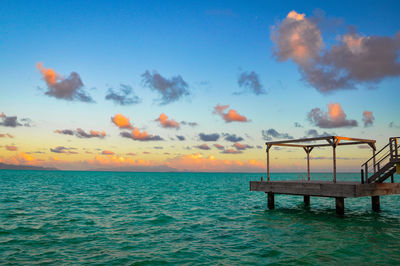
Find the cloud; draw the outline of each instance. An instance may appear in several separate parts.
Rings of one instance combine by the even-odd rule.
[[[217,133],[210,134],[200,133],[199,136],[202,141],[217,141],[219,139],[220,135]]]
[[[210,150],[211,148],[206,144],[202,144],[195,147],[199,148],[197,149],[206,150]]]
[[[216,114],[221,116],[227,123],[232,122],[249,122],[249,121],[246,117],[241,115],[236,111],[232,109],[228,110],[228,112],[224,113],[224,112],[228,107],[229,109],[229,105],[223,105],[217,104],[214,108],[213,114]]]
[[[363,113],[363,117],[364,127],[371,126],[372,126],[375,119],[375,118],[372,113],[371,111],[364,111]]]
[[[180,100],[184,96],[190,95],[189,86],[183,79],[180,75],[175,76],[170,79],[165,78],[159,74],[155,70],[151,73],[147,70],[142,76],[142,81],[144,85],[148,87],[152,90],[158,92],[162,98],[159,99],[160,105],[164,105]]]
[[[79,75],[75,72],[71,72],[70,77],[64,78],[57,73],[52,69],[44,67],[40,62],[36,65],[42,76],[47,85],[48,90],[44,93],[49,96],[70,101],[77,101],[88,102],[92,103],[95,101],[85,92],[83,83]]]
[[[224,150],[220,153],[227,154],[241,154],[242,152],[241,150],[227,149],[225,150]]]
[[[222,145],[218,144],[214,144],[215,147],[219,150],[223,150],[226,148]]]
[[[223,135],[225,140],[231,142],[238,142],[244,140],[242,137],[238,136],[237,136],[234,134],[224,133]]]
[[[170,120],[168,120],[168,116],[163,113],[161,113],[159,117],[154,121],[159,121],[161,126],[165,128],[172,128],[179,129],[180,127],[179,123],[172,119]]]
[[[55,148],[51,148],[50,151],[54,153],[58,153],[71,154],[77,154],[79,153],[74,151],[73,152],[74,148],[69,148],[62,146],[58,146]]]
[[[287,133],[280,133],[274,129],[272,128],[271,128],[267,130],[262,130],[262,135],[264,140],[269,141],[273,140],[274,139],[293,139],[293,137]]]
[[[331,136],[335,134],[328,133],[324,131],[323,133],[318,133],[318,131],[314,129],[311,129],[305,132],[305,137],[315,138],[318,137],[322,137]]]
[[[4,134],[0,134],[0,138],[8,137],[9,138],[14,138],[14,136],[8,133]]]
[[[324,112],[319,108],[315,108],[311,110],[308,114],[308,120],[313,124],[321,128],[328,128],[351,127],[356,127],[358,124],[356,120],[350,120],[346,119],[346,115],[342,109],[339,103],[329,103],[328,106],[328,112]]]
[[[185,125],[187,125],[193,127],[198,126],[198,123],[194,122],[181,121],[180,124]]]
[[[103,139],[107,135],[105,131],[101,131],[91,130],[87,133],[82,129],[81,128],[77,128],[74,132],[74,130],[67,129],[61,130],[55,130],[55,133],[67,135],[74,135],[78,137],[79,138],[98,138]]]
[[[134,129],[130,132],[121,132],[120,135],[125,138],[129,138],[133,140],[144,141],[159,141],[163,140],[160,136],[156,135],[151,135],[149,134],[145,131],[141,131],[137,128],[132,128]]]
[[[185,137],[184,136],[176,135],[176,137],[177,137],[179,141],[184,141],[185,139]]]
[[[131,123],[130,122],[129,118],[124,116],[125,115],[119,114],[117,114],[113,117],[111,117],[111,121],[117,126],[121,129],[133,129],[133,127]]]
[[[395,124],[393,121],[389,123],[388,126],[388,127],[393,128],[400,128],[400,126]]]
[[[31,120],[27,118],[24,118],[20,120],[22,121],[18,121],[17,116],[6,116],[3,111],[0,115],[0,125],[7,127],[16,127],[20,126],[31,127]]]
[[[19,148],[13,145],[7,145],[5,146],[6,150],[11,151],[17,151],[18,149]]]
[[[105,97],[106,100],[111,100],[115,103],[113,104],[122,105],[132,105],[137,104],[141,102],[141,99],[137,96],[135,95],[132,87],[128,85],[122,84],[120,84],[120,88],[118,91],[111,88],[108,89],[108,93]]]
[[[115,155],[115,152],[107,150],[103,150],[102,153],[104,155]]]
[[[393,37],[381,36],[361,36],[357,33],[353,29],[339,38],[338,43],[325,48],[322,38],[322,35],[315,18],[306,18],[304,14],[300,14],[295,11],[291,11],[283,21],[272,28],[271,37],[275,44],[273,52],[278,61],[286,61],[290,59],[297,64],[303,80],[323,94],[342,89],[355,89],[357,84],[367,84],[376,83],[387,77],[396,77],[400,75],[400,64],[399,60],[400,44],[400,32]]]
[[[243,92],[248,91],[255,94],[255,95],[259,95],[266,94],[266,92],[260,82],[259,76],[253,71],[249,72],[242,72],[239,77],[238,79],[238,83],[239,87],[243,89]],[[237,93],[233,93],[236,94],[241,94],[241,92]]]
[[[303,127],[300,123],[296,122],[294,122],[294,127],[298,128],[302,128]]]
[[[246,144],[237,143],[234,143],[233,146],[238,150],[242,150],[251,149],[254,147]]]

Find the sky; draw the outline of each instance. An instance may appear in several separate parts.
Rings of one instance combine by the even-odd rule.
[[[399,1],[287,1],[281,2],[254,1],[3,1],[0,10],[0,163],[41,166],[69,170],[182,171],[231,172],[266,172],[265,141],[332,135],[376,139],[378,149],[387,143],[389,137],[400,135],[400,77],[400,19],[395,11],[400,7]],[[293,148],[274,148],[271,152],[271,172],[300,172],[306,170],[305,151]],[[361,164],[372,155],[372,150],[362,146],[346,146],[337,149],[339,171],[359,171]],[[328,172],[332,170],[332,151],[328,148],[319,148],[311,152],[311,171]]]

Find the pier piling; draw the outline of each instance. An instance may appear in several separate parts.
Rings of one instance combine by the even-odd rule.
[[[378,196],[371,196],[372,210],[376,212],[379,212],[380,210],[380,197]]]
[[[268,209],[274,209],[274,193],[270,192],[266,193],[268,194]]]
[[[336,213],[339,215],[344,215],[344,197],[337,197],[335,198],[336,204]]]
[[[306,195],[304,195],[304,204],[306,207],[310,206],[310,196]]]

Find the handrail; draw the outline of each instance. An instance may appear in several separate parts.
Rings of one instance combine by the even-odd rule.
[[[365,163],[361,165],[361,167],[366,164],[375,157],[383,150],[390,145],[390,142],[387,144],[380,150],[376,153],[375,154],[374,156],[370,157],[370,159],[368,159]]]
[[[398,139],[400,139],[400,137],[390,137],[389,139],[389,143],[387,144],[377,152],[364,163],[361,166],[362,170],[361,174],[362,180],[365,177],[367,183],[368,183],[369,175],[369,170],[373,170],[373,174],[375,174],[380,171],[381,167],[380,166],[381,163],[388,158],[390,163],[395,157],[396,159],[400,158],[400,151],[399,153],[400,145]],[[388,150],[386,153],[385,153],[376,161],[377,157],[383,150]],[[370,165],[367,164],[373,159],[373,163]],[[378,168],[378,170],[375,169]],[[389,146],[389,150],[388,149]]]

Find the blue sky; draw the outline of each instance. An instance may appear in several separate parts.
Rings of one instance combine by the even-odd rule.
[[[115,156],[125,156],[127,148],[146,152],[156,146],[163,146],[163,152],[138,155],[133,160],[145,159],[158,165],[181,156],[198,153],[207,158],[214,155],[217,159],[245,162],[253,159],[264,162],[264,150],[255,147],[263,144],[262,130],[274,129],[280,133],[286,133],[293,137],[303,137],[308,129],[340,135],[377,139],[382,146],[390,136],[399,134],[399,79],[397,75],[384,77],[378,82],[356,83],[357,89],[349,90],[337,89],[328,94],[322,93],[302,79],[298,64],[294,60],[279,61],[272,51],[277,45],[271,38],[271,27],[278,27],[292,10],[308,18],[319,19],[318,26],[326,49],[339,42],[345,34],[354,31],[360,36],[385,36],[393,38],[400,29],[400,20],[395,12],[400,4],[396,1],[349,1],[325,2],[317,1],[276,3],[265,1],[84,1],[3,1],[0,10],[0,62],[1,110],[5,115],[32,119],[32,127],[0,127],[0,133],[16,135],[13,139],[0,139],[6,145],[18,147],[16,152],[0,148],[0,155],[6,163],[22,152],[30,154],[42,148],[44,153],[36,155],[37,164],[55,165],[61,168],[85,168],[80,162],[91,159],[94,155],[82,154],[85,147],[95,154],[97,150],[112,150]],[[73,71],[79,74],[85,90],[96,103],[69,101],[45,95],[48,86],[35,65],[39,62],[66,78]],[[156,71],[166,80],[179,75],[188,85],[190,95],[160,106],[157,92],[144,86],[142,75],[146,70]],[[242,142],[254,147],[239,154],[222,154],[217,149],[197,150],[197,146],[205,143],[199,138],[198,133],[226,133],[244,136]],[[357,127],[320,128],[307,119],[307,115],[313,107],[326,111],[328,103],[339,103],[348,118],[359,121]],[[118,112],[133,120],[134,126],[165,139],[162,143],[136,142],[120,137],[121,130],[109,121]],[[143,100],[140,104],[125,106],[118,105],[104,99],[109,88],[118,89],[121,83],[131,86],[135,94]],[[233,93],[243,91],[237,82],[241,73],[254,71],[267,94],[259,95],[247,92],[239,95]],[[55,130],[77,128],[107,131],[107,138],[95,141],[54,134]],[[227,122],[212,112],[217,104],[226,105],[247,118],[249,122]],[[154,120],[163,112],[172,120],[197,122],[197,127],[182,126],[179,130],[161,127]],[[56,165],[51,149],[58,146],[80,148],[79,155],[57,154],[65,164]],[[367,110],[374,114],[373,124],[364,128],[361,114]],[[185,135],[185,142],[176,142],[176,135]],[[302,128],[293,127],[295,122],[301,123]],[[221,142],[226,148],[233,143]]]

